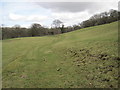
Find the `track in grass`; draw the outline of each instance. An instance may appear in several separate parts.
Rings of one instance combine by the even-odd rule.
[[[54,88],[58,87],[67,88],[107,88],[113,88],[118,87],[118,61],[119,63],[118,50],[118,22],[113,22],[113,23],[97,26],[86,28],[71,32],[63,34],[51,36],[37,37],[31,37],[19,38],[3,40],[3,88],[36,88]]]

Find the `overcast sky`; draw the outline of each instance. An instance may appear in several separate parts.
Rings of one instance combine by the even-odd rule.
[[[44,26],[50,27],[52,22],[54,19],[58,19],[62,21],[66,26],[68,26],[80,23],[81,22],[88,19],[93,15],[97,13],[100,13],[106,11],[110,11],[108,10],[113,9],[117,10],[118,8],[118,2],[116,1],[111,0],[111,2],[76,2],[41,2],[35,2],[35,0],[34,1],[34,2],[31,0],[29,0],[33,2],[28,2],[28,0],[27,0],[23,2],[16,2],[13,0],[11,1],[13,2],[8,2],[8,0],[1,0],[0,3],[0,16],[2,20],[2,22],[0,22],[0,24],[5,24],[5,26],[13,26],[17,24],[18,24],[24,27],[28,27],[33,23],[38,23]]]

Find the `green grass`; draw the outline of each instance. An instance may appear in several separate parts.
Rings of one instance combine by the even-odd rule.
[[[118,53],[118,26],[118,22],[113,22],[113,23],[97,26],[86,28],[71,32],[63,34],[51,36],[37,37],[31,37],[19,38],[3,40],[3,72],[2,83],[3,88],[57,88],[61,88],[59,87],[66,88],[110,88],[114,87],[114,88],[118,87],[118,60],[119,62]]]

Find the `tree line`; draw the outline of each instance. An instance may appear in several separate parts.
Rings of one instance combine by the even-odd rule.
[[[104,24],[109,23],[120,20],[119,15],[120,17],[120,12],[116,10],[112,10],[114,9],[110,10],[107,12],[103,12],[99,14],[96,14],[89,18],[89,19],[82,22],[76,25],[70,26],[65,27],[62,21],[58,20],[54,20],[52,24],[51,28],[47,28],[37,23],[32,24],[30,28],[24,28],[19,26],[21,25],[16,25],[12,27],[7,27],[1,26],[0,29],[1,31],[0,32],[2,32],[2,39],[14,38],[21,37],[33,37],[38,36],[53,35],[65,33],[69,32],[83,28],[94,26],[100,25]]]

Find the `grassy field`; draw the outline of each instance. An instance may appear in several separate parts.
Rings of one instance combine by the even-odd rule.
[[[19,38],[3,40],[3,77],[2,81],[3,85],[2,84],[3,88],[113,88],[118,87],[118,61],[120,60],[118,56],[118,22],[113,22],[113,23],[97,26],[86,28],[71,32],[63,34],[51,36],[37,37],[31,37]]]

